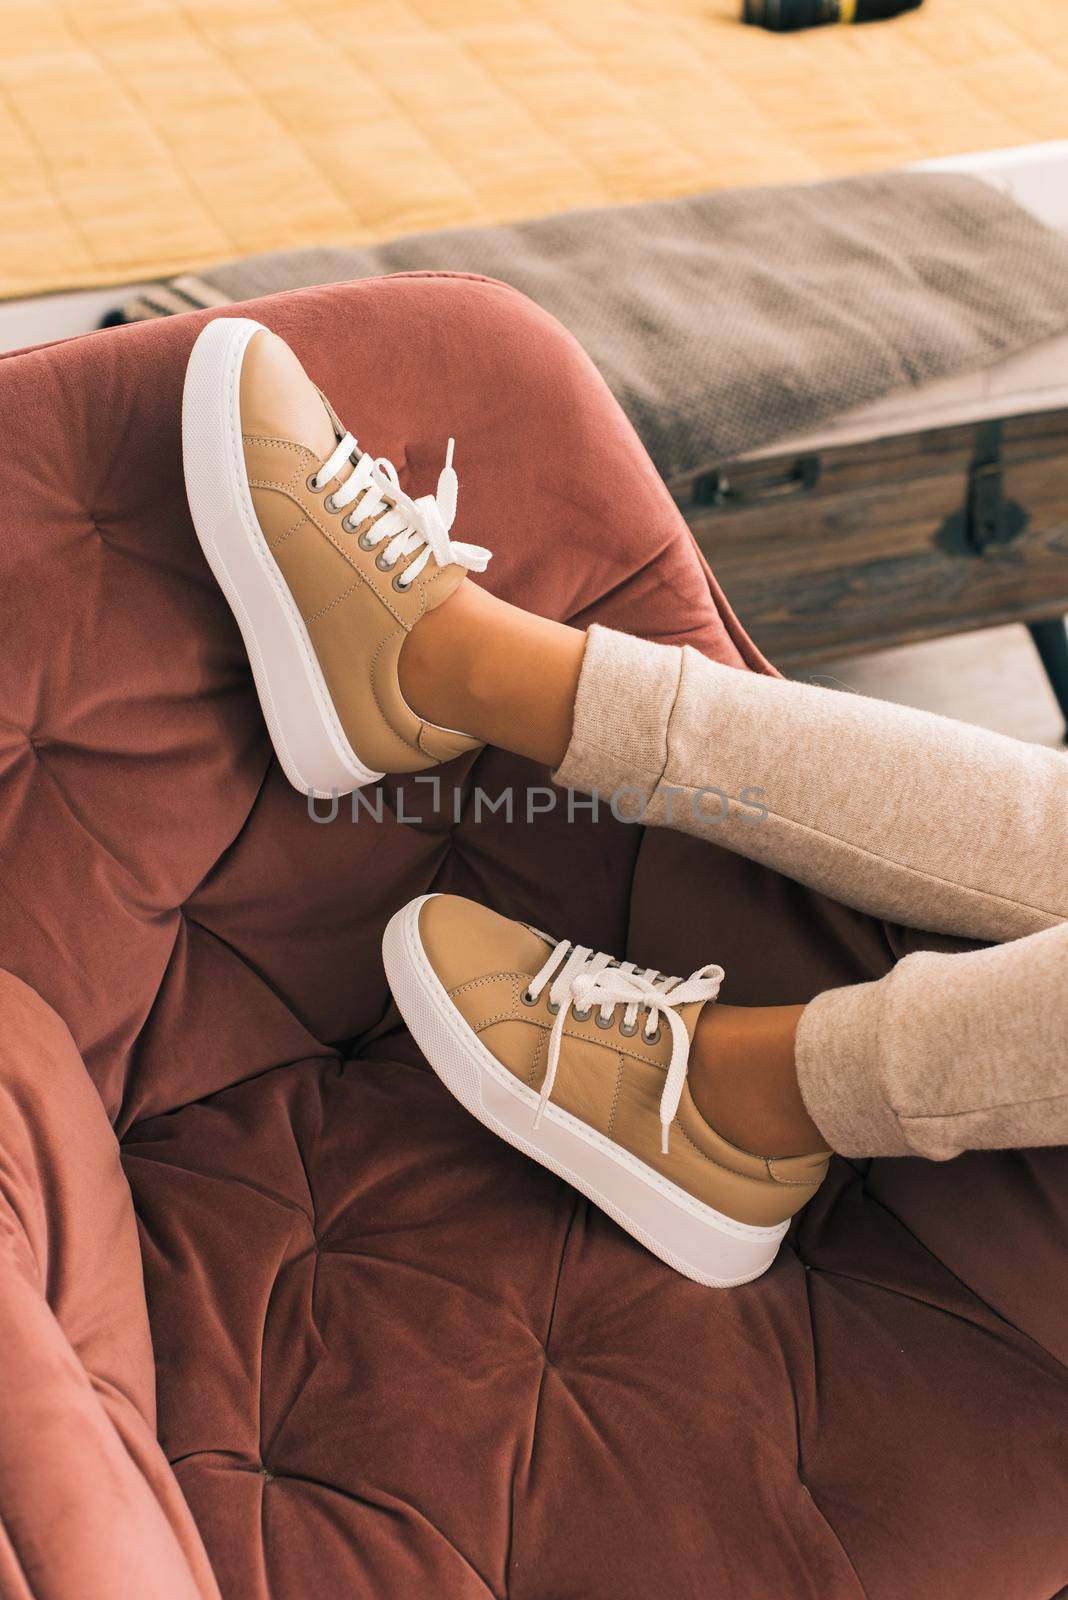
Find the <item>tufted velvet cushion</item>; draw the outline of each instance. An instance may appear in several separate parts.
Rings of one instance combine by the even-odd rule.
[[[177,411],[185,357],[204,318],[192,315],[16,356],[0,364],[5,439],[0,529],[0,963],[42,996],[9,979],[0,994],[6,1041],[0,1065],[0,1233],[0,1328],[10,1330],[26,1416],[0,1430],[0,1593],[7,1599],[213,1596],[206,1551],[226,1600],[301,1600],[321,1594],[413,1600],[581,1600],[997,1595],[1046,1600],[1068,1579],[1063,1438],[1068,1405],[1062,1257],[1068,1186],[1060,1154],[838,1170],[765,1280],[736,1292],[705,1291],[674,1276],[563,1186],[476,1126],[438,1087],[391,1012],[377,945],[396,905],[432,886],[483,897],[503,911],[677,971],[714,957],[730,969],[729,999],[803,999],[824,985],[872,975],[917,941],[695,842],[557,810],[526,822],[522,794],[546,775],[492,751],[445,773],[442,785],[385,782],[382,816],[314,820],[271,759],[238,636],[193,540],[181,485]],[[244,308],[286,336],[366,446],[394,458],[418,493],[432,486],[446,434],[457,435],[462,535],[496,548],[487,583],[533,609],[691,643],[734,664],[762,667],[698,558],[683,524],[603,385],[565,334],[511,291],[475,279],[411,277],[297,293]],[[85,1083],[86,1070],[118,1135],[140,1233],[143,1291],[113,1135]],[[520,798],[515,820],[484,807],[511,783]],[[151,1441],[154,1425],[203,1541]]]

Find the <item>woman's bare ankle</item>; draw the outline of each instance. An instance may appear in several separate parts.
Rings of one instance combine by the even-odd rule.
[[[418,622],[403,645],[398,666],[401,691],[410,707],[424,720],[456,730],[553,767],[561,763],[570,738],[575,696],[585,647],[585,632],[521,610],[465,579],[445,602]]]
[[[716,1132],[740,1149],[765,1157],[799,1155],[825,1148],[825,1141],[808,1114],[799,1088],[795,1060],[795,1035],[804,1006],[739,1007],[716,1004],[706,1006],[700,1016],[691,1053],[689,1078],[691,1093],[698,1110]]]
[[[480,612],[490,597],[469,581],[463,581],[445,601],[418,621],[403,644],[398,663],[398,677],[402,694],[413,711],[426,722],[467,731],[461,720],[470,714],[470,682],[478,677],[473,657],[480,638]]]

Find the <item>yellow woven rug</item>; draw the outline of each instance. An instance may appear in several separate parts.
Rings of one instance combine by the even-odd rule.
[[[783,36],[740,25],[741,0],[71,0],[0,0],[0,196],[3,223],[0,296],[152,277],[276,247],[374,240],[454,224],[508,220],[582,206],[671,196],[715,187],[791,181],[887,167],[930,156],[1068,136],[1068,4],[1063,0],[935,0],[896,22]]]

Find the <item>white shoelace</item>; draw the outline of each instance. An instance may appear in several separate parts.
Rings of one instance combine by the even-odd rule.
[[[452,463],[454,440],[449,438],[445,465],[439,477],[436,495],[413,499],[401,489],[395,467],[386,457],[374,458],[359,449],[356,439],[347,432],[310,480],[316,490],[330,481],[353,456],[359,455],[353,472],[326,500],[328,510],[337,511],[353,505],[359,499],[358,516],[351,512],[341,523],[348,533],[371,516],[379,518],[363,537],[366,548],[386,547],[377,560],[381,570],[390,570],[401,559],[422,550],[396,581],[398,587],[408,589],[433,556],[439,566],[458,564],[473,572],[484,572],[491,558],[490,550],[450,539],[449,534],[456,513],[458,482]]]
[[[606,1027],[613,1022],[616,1006],[625,1005],[621,1031],[632,1038],[638,1031],[638,1012],[646,1011],[645,1038],[654,1043],[660,1036],[660,1019],[665,1018],[671,1031],[672,1049],[660,1104],[661,1150],[668,1154],[670,1127],[676,1116],[686,1078],[690,1041],[686,1027],[676,1008],[685,1003],[715,1000],[724,977],[723,968],[709,963],[684,980],[660,975],[654,968],[639,972],[632,962],[618,963],[607,955],[561,940],[528,986],[526,997],[533,1003],[549,984],[549,1004],[556,1012],[549,1038],[547,1065],[534,1123],[538,1128],[553,1090],[568,1012],[585,1021],[596,1006]]]

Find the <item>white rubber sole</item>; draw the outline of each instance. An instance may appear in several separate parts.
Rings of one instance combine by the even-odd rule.
[[[433,1070],[460,1103],[494,1133],[571,1184],[670,1267],[696,1282],[713,1287],[734,1287],[759,1277],[773,1261],[788,1224],[765,1227],[744,1224],[700,1202],[634,1156],[558,1106],[549,1103],[538,1130],[533,1125],[538,1096],[500,1064],[457,1010],[427,959],[419,931],[419,914],[430,895],[411,901],[391,918],[383,940],[385,972],[401,1015]]]
[[[262,533],[251,497],[243,452],[239,401],[242,365],[246,348],[263,326],[246,318],[219,317],[206,324],[192,348],[185,376],[182,412],[183,460],[188,501],[199,543],[239,625],[271,739],[287,779],[301,792],[322,798],[345,794],[378,780],[383,775],[366,767],[351,748],[330,695],[303,619]]]

